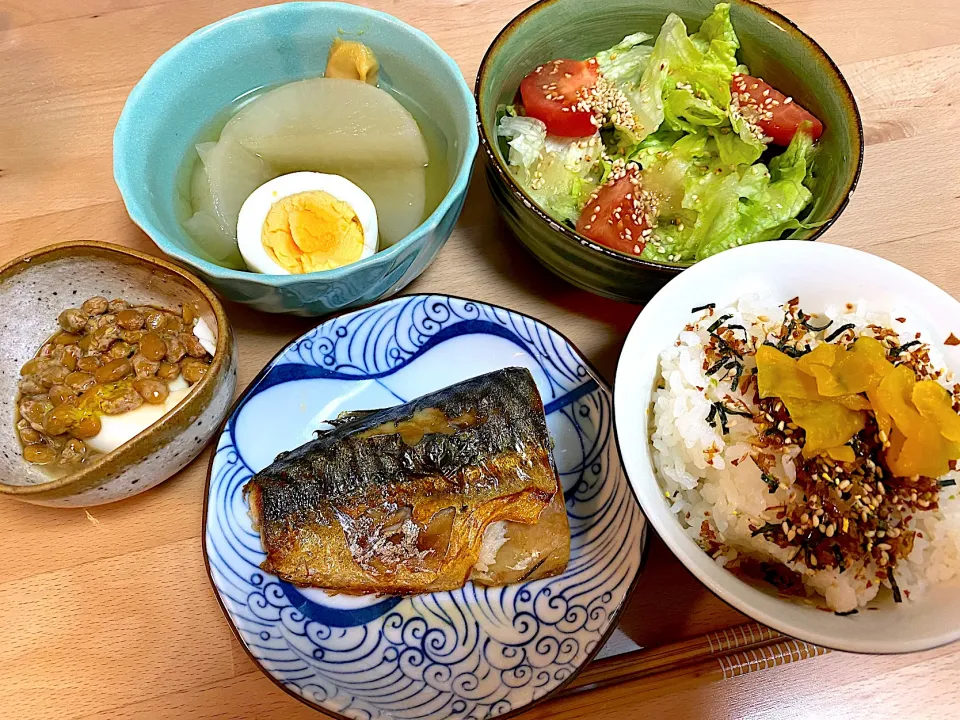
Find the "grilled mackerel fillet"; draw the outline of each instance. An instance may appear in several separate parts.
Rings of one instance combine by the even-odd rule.
[[[468,580],[492,586],[551,576],[564,571],[569,557],[570,536],[561,487],[552,458],[542,402],[531,374],[524,368],[509,368],[474,378],[397,407],[342,416],[316,439],[278,456],[275,462],[254,476],[244,488],[267,557],[261,568],[294,584],[347,593],[411,594],[460,588]]]

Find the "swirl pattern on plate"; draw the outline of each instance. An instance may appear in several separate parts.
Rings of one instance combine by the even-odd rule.
[[[485,718],[515,711],[557,689],[583,666],[609,633],[640,568],[645,542],[645,521],[626,483],[613,436],[611,394],[593,375],[577,351],[558,333],[531,318],[494,306],[445,296],[410,296],[326,321],[287,347],[246,391],[226,424],[211,464],[204,541],[212,581],[227,615],[248,651],[262,668],[289,691],[324,710],[350,718]],[[402,598],[346,598],[294,587],[262,572],[258,567],[264,556],[248,515],[241,487],[272,458],[261,446],[273,453],[304,441],[319,420],[341,410],[402,402],[473,375],[508,365],[524,365],[533,372],[545,404],[556,460],[564,487],[572,537],[569,569],[558,577],[498,589],[467,585],[460,590]],[[284,428],[292,427],[303,435],[293,444]],[[265,411],[277,422],[263,422]]]

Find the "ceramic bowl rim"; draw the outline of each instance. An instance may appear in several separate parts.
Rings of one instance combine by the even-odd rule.
[[[323,317],[313,328],[347,314],[360,312],[384,304],[411,298],[438,296],[468,302],[475,302],[532,320],[554,332],[573,349],[593,376],[599,387],[609,393],[611,400],[611,430],[629,495],[639,508],[643,522],[639,563],[622,601],[611,615],[610,625],[592,652],[564,681],[544,696],[497,717],[503,720],[508,720],[556,697],[577,678],[584,669],[593,662],[619,626],[620,619],[633,596],[645,572],[651,544],[651,526],[627,474],[616,438],[615,417],[612,412],[615,395],[614,388],[569,337],[549,323],[524,312],[491,302],[472,299],[449,293],[417,293],[398,294],[358,308],[349,308]],[[211,588],[226,622],[248,657],[262,674],[283,691],[307,706],[337,720],[351,720],[347,716],[321,707],[293,691],[266,669],[248,647],[225,605],[213,576],[206,543],[208,519],[210,487],[216,454],[211,454],[205,479],[200,534],[200,540],[204,566]],[[213,437],[213,442],[218,442],[231,418],[250,392],[269,372],[275,362],[291,345],[300,340],[303,335],[299,335],[288,342],[271,357],[230,406]]]
[[[468,85],[457,63],[426,33],[384,12],[342,2],[300,2],[274,4],[240,11],[194,31],[162,54],[148,69],[128,95],[113,135],[113,174],[130,218],[146,233],[154,244],[166,254],[219,281],[243,281],[280,288],[295,286],[305,279],[335,282],[342,280],[352,272],[396,259],[421,238],[437,230],[441,223],[467,191],[479,143],[476,106]],[[133,128],[134,120],[152,85],[171,72],[209,36],[255,20],[292,12],[314,13],[333,8],[342,10],[371,21],[395,26],[434,53],[455,77],[460,102],[451,101],[451,106],[465,112],[466,137],[461,152],[462,159],[443,198],[431,214],[409,233],[391,246],[368,257],[342,267],[313,273],[274,275],[229,269],[206,260],[185,250],[167,238],[167,234],[148,220],[138,193],[132,190],[130,159],[137,155],[133,148],[137,135]]]
[[[198,402],[202,403],[208,389],[217,383],[228,364],[232,349],[233,335],[225,310],[216,295],[198,278],[183,268],[163,259],[129,248],[101,241],[67,241],[49,245],[27,253],[0,266],[0,283],[33,267],[69,256],[71,251],[84,250],[86,254],[120,260],[133,264],[158,267],[175,276],[202,296],[212,309],[217,323],[217,343],[213,360],[207,372],[186,397],[158,420],[111,452],[105,453],[81,471],[36,484],[16,485],[0,480],[0,494],[27,498],[55,493],[59,496],[69,496],[94,487],[112,471],[126,468],[139,459],[139,455],[154,434],[176,426],[183,418],[193,413]]]
[[[517,15],[499,32],[485,52],[480,64],[474,90],[477,109],[477,122],[481,144],[490,166],[505,184],[511,194],[529,210],[539,224],[544,225],[571,243],[576,243],[593,253],[597,253],[615,261],[621,261],[635,267],[669,276],[676,276],[688,267],[648,260],[616,251],[596,243],[553,219],[530,197],[501,162],[493,148],[497,136],[489,132],[480,109],[481,98],[487,90],[486,86],[490,61],[500,48],[528,18],[560,0],[539,0]],[[732,4],[750,8],[799,41],[807,44],[819,62],[837,82],[847,113],[854,119],[856,164],[853,174],[840,202],[833,208],[828,218],[803,241],[815,241],[832,226],[846,208],[858,184],[863,165],[864,139],[862,120],[854,94],[838,66],[820,45],[787,17],[775,10],[752,0],[724,0]]]
[[[638,487],[653,484],[659,488],[659,481],[655,469],[636,466],[635,458],[627,459],[631,453],[622,451],[626,444],[621,441],[620,418],[626,415],[636,416],[641,410],[649,414],[653,399],[635,405],[637,409],[625,412],[622,392],[618,394],[616,380],[614,386],[614,433],[628,479],[644,515],[673,556],[712,594],[748,617],[791,637],[833,650],[871,655],[905,654],[935,649],[960,640],[960,628],[949,637],[942,634],[932,641],[901,641],[898,646],[872,644],[868,641],[834,639],[826,631],[795,623],[759,608],[744,595],[744,589],[751,586],[715,563],[698,565],[693,558],[708,557],[699,547],[678,543],[673,530],[680,525],[664,503],[644,502]],[[955,304],[959,302],[930,280],[889,260],[869,252],[831,243],[821,243],[814,247],[801,240],[784,240],[789,244],[810,251],[852,256],[857,255],[867,256],[874,262],[890,265],[905,277],[912,276],[912,280],[929,286],[932,292]],[[631,344],[631,338],[640,326],[642,312],[630,327],[617,364],[617,373],[619,377],[628,345],[637,345],[636,338]],[[732,249],[734,253],[771,251],[765,243]],[[651,439],[646,437],[644,443],[652,464]],[[681,282],[681,277],[672,279],[670,284]],[[750,293],[750,288],[741,290],[740,295]],[[778,602],[787,603],[791,601],[778,598]]]

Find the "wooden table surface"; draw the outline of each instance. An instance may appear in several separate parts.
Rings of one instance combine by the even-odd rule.
[[[318,718],[267,680],[247,658],[221,614],[204,570],[200,541],[203,482],[209,457],[207,450],[181,474],[142,496],[84,513],[0,501],[0,718],[137,718]],[[197,28],[251,5],[250,0],[0,0],[0,263],[45,244],[70,239],[100,239],[156,252],[149,239],[129,222],[111,174],[111,134],[128,91],[158,55]],[[864,120],[866,151],[862,177],[852,203],[824,240],[865,249],[917,271],[956,296],[960,295],[960,0],[781,0],[771,3],[821,43],[841,67],[857,97]],[[678,678],[628,683],[543,704],[523,717],[668,716],[673,718],[890,717],[955,717],[960,700],[959,646],[901,657],[867,657],[836,653],[707,685]],[[478,171],[458,227],[439,258],[408,290],[455,293],[502,304],[550,322],[572,339],[610,380],[622,341],[640,308],[592,297],[555,279],[519,248],[498,217]],[[742,621],[743,617],[703,590],[655,538],[646,569],[622,626],[642,646],[662,644]],[[497,32],[528,0],[372,0],[368,3],[425,30],[455,58],[471,86],[483,52]],[[241,389],[279,348],[311,326],[307,320],[261,315],[231,304],[229,311],[239,336]]]

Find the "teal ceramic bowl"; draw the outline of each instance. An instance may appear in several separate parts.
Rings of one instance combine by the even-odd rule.
[[[374,302],[398,291],[420,274],[431,262],[450,235],[463,205],[478,144],[475,104],[457,64],[425,34],[388,15],[352,5],[337,3],[299,2],[264,7],[242,12],[193,33],[159,58],[130,93],[114,134],[114,175],[130,216],[167,255],[190,267],[225,297],[264,311],[305,315],[320,315]],[[322,75],[331,41],[338,36],[362,41],[374,50],[381,65],[381,77],[424,109],[444,134],[438,156],[446,160],[450,187],[436,209],[417,229],[389,248],[341,269],[300,275],[267,275],[227,269],[206,260],[180,224],[176,206],[180,166],[202,129],[237,98],[255,89]]]
[[[555,58],[586,58],[620,41],[626,35],[640,30],[656,35],[668,14],[677,12],[692,33],[712,10],[716,0],[542,0],[518,15],[498,34],[482,61],[476,85],[481,143],[488,158],[486,176],[500,211],[517,238],[549,269],[574,285],[616,300],[643,302],[685,267],[647,261],[597,245],[551,218],[514,181],[507,168],[504,145],[496,136],[497,110],[499,105],[512,102],[522,77],[534,67]],[[749,0],[730,0],[732,20],[741,43],[740,58],[750,70],[802,104],[824,122],[825,130],[815,162],[817,184],[807,220],[821,225],[789,234],[790,239],[815,240],[830,226],[846,206],[859,178],[863,145],[862,126],[855,99],[836,65],[818,44],[782,15]]]

